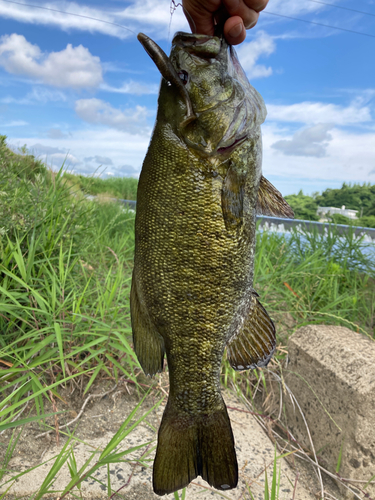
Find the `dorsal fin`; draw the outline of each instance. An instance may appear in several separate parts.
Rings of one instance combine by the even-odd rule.
[[[256,211],[257,215],[262,215],[279,217],[288,218],[294,218],[294,213],[289,205],[282,196],[281,194],[266,178],[262,176],[259,187]]]

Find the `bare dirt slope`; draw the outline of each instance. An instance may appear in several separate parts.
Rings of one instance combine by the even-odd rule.
[[[119,449],[123,450],[146,443],[150,443],[129,455],[129,461],[110,464],[108,468],[104,466],[85,478],[80,485],[80,492],[75,488],[74,493],[84,499],[120,498],[145,500],[159,498],[152,492],[152,465],[158,429],[166,400],[162,404],[150,413],[144,421],[136,427],[120,445]],[[215,497],[235,500],[250,499],[250,490],[256,500],[264,500],[265,469],[267,468],[268,481],[271,482],[274,457],[274,445],[265,432],[248,410],[240,401],[228,392],[224,395],[227,403],[236,443],[240,475],[238,487],[223,494],[211,489],[208,484],[199,478],[187,488],[186,499],[198,499],[207,500]],[[95,452],[92,465],[129,414],[139,401],[139,397],[133,388],[123,385],[101,398],[93,398],[88,402],[80,419],[70,427],[74,432],[71,457],[74,456],[78,468]],[[61,431],[59,445],[56,445],[56,433],[41,437],[36,437],[44,430],[34,423],[25,427],[8,466],[9,473],[0,483],[0,495],[12,484],[7,494],[6,499],[23,498],[31,499],[39,488],[67,439]],[[299,471],[295,470],[282,458],[277,461],[280,472],[279,500],[313,500],[318,486],[306,483]],[[65,410],[64,415],[59,417],[59,425],[71,420],[79,413],[85,397],[70,395],[66,392],[62,394],[66,404],[58,400],[56,403],[58,411]],[[56,476],[49,494],[43,496],[57,499],[71,479],[67,462]],[[151,408],[160,398],[156,390],[143,403],[139,415]],[[25,471],[35,466],[39,466],[14,482],[4,483],[18,472]],[[93,394],[107,392],[111,385],[103,385],[92,390]],[[4,446],[9,440],[9,429],[0,439]],[[166,495],[166,499],[172,499],[175,495]],[[4,453],[5,447],[1,446],[0,451]],[[111,492],[107,491],[110,482]],[[64,498],[74,498],[70,495]]]

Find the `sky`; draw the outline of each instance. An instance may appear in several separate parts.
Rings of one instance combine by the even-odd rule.
[[[138,177],[151,135],[156,113],[160,74],[136,38],[137,32],[143,32],[152,38],[169,54],[172,37],[176,31],[191,31],[180,7],[173,9],[170,0],[87,0],[82,2],[30,0],[30,4],[0,0],[0,135],[6,135],[8,144],[17,149],[26,145],[29,151],[55,170],[62,166],[72,172],[87,175]],[[235,49],[251,83],[263,96],[269,112],[263,127],[263,174],[285,195],[302,191],[307,194],[341,187],[343,183],[375,183],[375,0],[270,0],[256,27],[248,31],[246,41]]]

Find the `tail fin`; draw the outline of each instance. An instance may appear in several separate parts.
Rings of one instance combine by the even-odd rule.
[[[230,422],[224,402],[223,408],[211,414],[192,416],[180,415],[174,411],[172,405],[167,404],[158,435],[158,442],[153,472],[153,484],[154,492],[159,495],[168,494],[183,488],[199,475],[217,490],[227,490],[237,486],[238,478],[238,468],[234,444],[234,440]]]

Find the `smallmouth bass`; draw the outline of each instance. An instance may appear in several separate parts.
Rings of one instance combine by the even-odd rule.
[[[293,212],[277,190],[261,174],[262,147],[260,126],[266,118],[266,109],[262,98],[249,83],[233,48],[221,37],[182,33],[174,36],[170,58],[147,35],[139,34],[138,38],[162,74],[155,127],[139,180],[135,228],[135,257],[130,301],[134,348],[144,372],[149,375],[162,371],[165,354],[168,362],[170,385],[169,397],[158,434],[158,442],[153,472],[153,487],[158,496],[173,492],[186,486],[199,475],[215,488],[224,490],[236,487],[238,480],[238,468],[231,425],[220,391],[220,369],[225,346],[230,365],[237,370],[266,366],[276,347],[275,327],[253,289],[256,214],[292,217]]]

